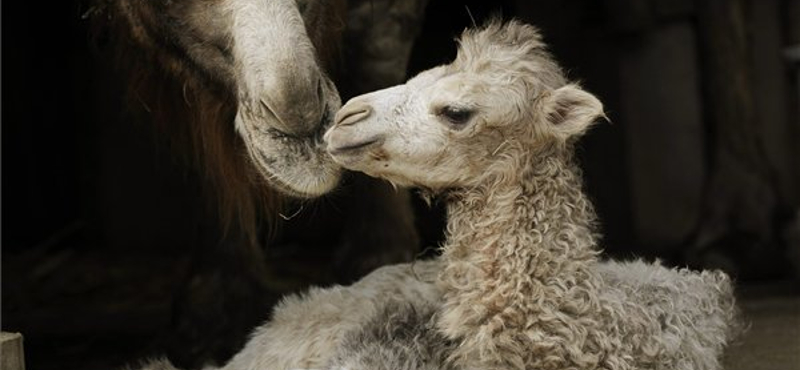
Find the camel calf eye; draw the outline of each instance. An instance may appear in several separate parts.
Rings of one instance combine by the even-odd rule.
[[[437,115],[441,116],[450,123],[456,125],[462,125],[466,123],[471,119],[475,112],[474,110],[468,108],[462,107],[448,106],[444,106],[438,110]]]

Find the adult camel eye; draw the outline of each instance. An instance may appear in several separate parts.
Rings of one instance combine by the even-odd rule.
[[[464,107],[450,106],[444,106],[438,110],[437,115],[444,118],[447,122],[453,125],[458,126],[462,126],[468,122],[473,116],[475,112],[473,109],[468,108]]]

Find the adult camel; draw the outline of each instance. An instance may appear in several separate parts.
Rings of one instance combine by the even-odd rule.
[[[380,265],[410,260],[419,246],[408,195],[367,179],[347,174],[325,154],[321,138],[344,97],[402,82],[411,48],[420,26],[427,0],[400,1],[382,0],[94,0],[90,13],[100,35],[108,41],[128,89],[129,101],[201,171],[219,211],[219,242],[202,250],[176,302],[172,342],[182,344],[169,350],[173,362],[182,367],[196,367],[208,362],[222,363],[240,347],[251,328],[260,322],[279,297],[270,293],[265,280],[264,248],[277,243],[305,244],[328,243],[336,250],[334,263],[341,280],[354,279]],[[343,180],[348,184],[330,202],[344,203],[317,211],[312,221],[303,218],[311,211],[296,211],[308,206],[302,199],[316,198],[335,190]]]

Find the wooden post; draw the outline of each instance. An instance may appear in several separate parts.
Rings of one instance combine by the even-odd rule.
[[[792,91],[794,106],[794,110],[791,112],[790,121],[795,123],[794,125],[790,125],[792,141],[794,143],[800,142],[800,125],[796,122],[800,122],[800,0],[787,0],[785,3],[784,24],[786,24],[786,31],[787,47],[794,51],[794,58],[788,58],[793,64],[794,70],[795,84]],[[793,164],[796,189],[794,194],[796,202],[800,203],[800,147],[794,145]]]
[[[647,247],[650,254],[669,256],[677,253],[674,249],[686,239],[699,219],[699,204],[702,198],[703,180],[707,168],[703,158],[705,146],[697,57],[697,41],[690,22],[686,19],[659,26],[638,35],[642,40],[623,49],[619,65],[620,89],[623,97],[619,114],[625,124],[626,146],[628,158],[632,218],[637,244]]]
[[[19,333],[0,332],[0,370],[24,370],[25,368],[23,344],[23,336]]]
[[[755,103],[752,65],[749,64],[750,41],[748,36],[745,0],[702,0],[696,2],[698,35],[700,40],[706,117],[711,125],[709,175],[706,181],[701,215],[687,257],[689,263],[696,266],[722,268],[735,273],[741,268],[752,268],[769,253],[762,249],[772,241],[772,217],[776,208],[777,198],[774,170],[766,155],[762,134],[759,129]],[[748,259],[748,264],[737,263],[734,254],[739,254],[739,260]]]

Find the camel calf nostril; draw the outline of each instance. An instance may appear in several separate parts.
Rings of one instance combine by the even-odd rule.
[[[335,125],[340,126],[345,126],[354,124],[368,117],[372,112],[371,106],[363,102],[354,102],[346,104],[336,115],[335,120]]]

